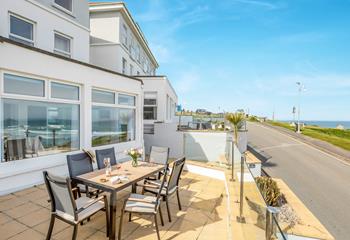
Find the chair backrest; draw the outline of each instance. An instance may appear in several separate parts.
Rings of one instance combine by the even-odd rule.
[[[113,147],[111,148],[99,150],[96,150],[96,158],[98,169],[100,169],[105,168],[104,161],[105,158],[110,158],[110,163],[111,165],[115,165],[117,164],[115,154],[114,148]]]
[[[51,203],[52,212],[60,211],[64,213],[68,214],[77,220],[77,213],[76,209],[77,209],[75,201],[72,192],[71,182],[69,178],[65,178],[57,176],[50,174],[45,170],[43,173],[46,186],[50,197]]]
[[[8,139],[6,142],[6,146],[7,156],[9,160],[20,159],[21,159],[25,158],[26,148],[26,139],[24,138],[22,139]]]
[[[151,149],[150,155],[149,162],[154,163],[167,165],[168,164],[169,154],[169,148],[167,147],[162,147],[152,146]]]
[[[167,191],[170,191],[177,187],[178,187],[179,180],[185,163],[185,157],[177,159],[175,162],[174,162],[172,170],[168,183],[167,187]]]
[[[93,170],[93,168],[91,160],[87,153],[79,153],[77,154],[71,155],[67,155],[67,163],[70,177],[75,177],[82,174],[83,174],[94,171]]]
[[[161,183],[160,188],[159,186],[158,192],[156,196],[156,201],[157,203],[155,207],[155,209],[156,211],[159,206],[160,204],[160,199],[162,195],[161,194],[166,181],[166,177],[163,177]],[[164,169],[164,176],[166,176],[168,172],[168,166],[166,165]]]

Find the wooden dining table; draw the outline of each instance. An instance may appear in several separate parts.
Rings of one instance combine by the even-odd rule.
[[[138,166],[134,168],[131,164],[131,161],[112,166],[112,170],[111,174],[108,178],[105,173],[105,169],[98,170],[74,177],[72,179],[74,183],[86,185],[102,191],[110,193],[109,208],[110,219],[109,234],[109,240],[116,240],[116,215],[117,193],[118,192],[126,188],[131,186],[131,190],[134,194],[136,191],[136,183],[163,170],[164,170],[165,166],[163,165],[145,162],[139,162]],[[111,178],[116,176],[127,177],[127,179],[119,183],[112,183]]]

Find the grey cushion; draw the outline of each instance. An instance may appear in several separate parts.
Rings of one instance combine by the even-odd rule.
[[[157,201],[156,197],[143,195],[137,194],[132,194],[131,193],[130,198],[145,200],[152,202],[152,203],[139,202],[135,201],[131,201],[127,200],[125,207],[125,211],[131,212],[144,213],[155,213],[156,201]]]

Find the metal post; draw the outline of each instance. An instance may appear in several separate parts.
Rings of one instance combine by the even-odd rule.
[[[274,222],[274,217],[276,217],[279,212],[277,208],[269,206],[268,206],[266,210],[266,223],[265,236],[266,240],[271,240],[273,235],[274,235],[274,227],[275,229]]]
[[[240,211],[238,219],[237,217],[238,222],[245,223],[245,219],[243,215],[243,204],[244,186],[244,168],[245,154],[243,153],[241,157],[241,166],[240,183]]]
[[[231,181],[235,181],[234,166],[234,141],[232,138],[231,145]]]

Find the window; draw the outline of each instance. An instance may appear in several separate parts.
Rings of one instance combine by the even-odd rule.
[[[132,77],[133,73],[133,65],[130,64],[130,74]]]
[[[18,76],[10,74],[4,74],[4,92],[7,93],[13,94],[24,95],[40,97],[44,97],[44,95],[45,81],[26,77]]]
[[[54,3],[59,6],[59,7],[64,9],[65,10],[69,10],[67,11],[72,12],[73,8],[73,6],[72,1],[74,0],[54,0]]]
[[[135,109],[125,109],[116,107],[94,106],[92,108],[92,146],[97,146],[131,141],[135,141]]]
[[[67,57],[71,57],[71,38],[70,38],[58,33],[55,33],[54,36],[54,52],[65,56]]]
[[[2,99],[2,111],[1,113],[3,126],[2,130],[3,134],[2,139],[3,149],[2,160],[9,161],[23,159],[78,150],[80,147],[80,106],[77,102],[79,99],[79,87],[61,83],[18,76],[6,73],[4,76],[4,93],[7,97]],[[21,95],[21,99],[15,99],[13,95],[6,95],[7,93]],[[45,92],[47,85],[51,86],[51,91]],[[38,100],[33,99],[33,96],[42,98]],[[55,98],[55,102],[50,102],[50,98]],[[65,101],[59,102],[61,98]]]
[[[126,59],[122,58],[122,73],[125,74],[126,74],[126,71],[127,63]]]
[[[56,82],[52,82],[51,85],[51,97],[54,98],[72,100],[79,100],[79,87],[65,84],[58,83]]]
[[[157,120],[157,94],[155,93],[145,93],[144,100],[144,119],[147,120]]]
[[[9,38],[18,42],[26,44],[32,46],[34,46],[34,23],[25,19],[11,14],[10,17],[10,29]]]
[[[140,72],[138,70],[137,73],[138,77],[140,74]]]
[[[140,47],[137,43],[136,53],[136,57],[138,62],[140,63]]]
[[[97,103],[101,103],[114,104],[115,102],[115,93],[113,92],[104,91],[93,89],[92,92],[92,102]]]
[[[135,106],[135,96],[132,96],[123,94],[119,94],[118,97],[118,104],[121,105],[131,106]]]
[[[154,134],[154,124],[144,124],[144,134]]]
[[[125,47],[128,47],[128,33],[127,28],[125,24],[123,24],[123,31],[122,38],[122,42]]]

